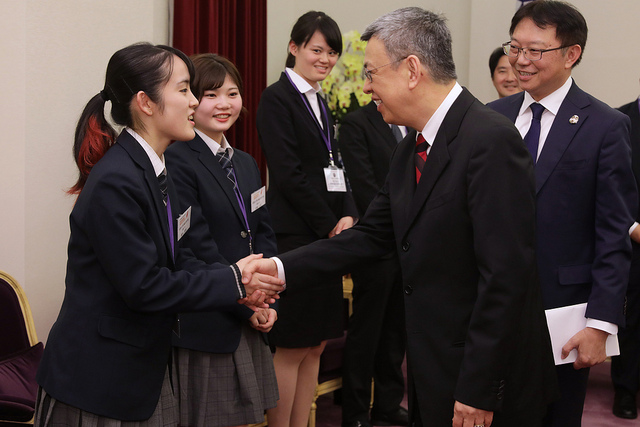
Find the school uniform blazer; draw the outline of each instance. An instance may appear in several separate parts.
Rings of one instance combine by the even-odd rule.
[[[631,126],[630,136],[632,157],[632,168],[636,181],[637,188],[640,189],[640,111],[638,105],[638,100],[633,101],[618,108],[618,110],[625,114],[630,118]],[[635,216],[635,221],[640,222],[640,209]]]
[[[182,245],[191,249],[196,257],[208,263],[220,262],[230,264],[250,255],[249,238],[241,209],[230,181],[216,157],[198,134],[192,141],[174,143],[164,152],[167,166],[183,205],[191,208],[191,228],[181,241]],[[241,326],[254,313],[248,307],[237,304],[229,311],[219,311],[203,313],[186,313],[180,315],[180,337],[173,335],[174,346],[215,353],[230,353],[236,351],[241,335]],[[232,161],[238,183],[246,208],[246,212],[253,240],[254,253],[263,253],[266,258],[277,254],[275,238],[266,205],[251,213],[251,194],[262,187],[259,169],[254,159],[246,153],[235,148]]]
[[[629,135],[629,118],[581,90],[574,82],[560,107],[535,166],[537,214],[537,246],[538,266],[545,308],[552,308],[588,302],[586,317],[600,320],[624,326],[623,308],[630,266],[631,246],[628,232],[637,211],[637,195],[632,171]],[[514,122],[524,99],[524,92],[492,102],[488,105]]]
[[[97,415],[128,421],[149,419],[157,404],[171,351],[171,337],[177,312],[215,310],[237,305],[240,290],[231,267],[219,264],[210,266],[196,260],[176,244],[176,256],[174,262],[170,245],[167,213],[152,164],[143,149],[128,132],[123,131],[116,142],[93,168],[70,216],[70,232],[65,295],[58,318],[51,330],[37,376],[37,381],[44,390],[57,400]],[[168,189],[175,231],[177,227],[175,219],[182,211],[173,184],[169,178]]]
[[[345,166],[353,191],[353,196],[360,216],[364,215],[369,204],[384,183],[389,170],[389,160],[397,145],[396,139],[392,132],[390,127],[383,119],[374,102],[370,103],[345,116],[340,126],[338,142]],[[415,138],[416,134],[414,130],[410,130],[408,134]]]
[[[257,127],[261,145],[267,159],[269,170],[269,184],[267,204],[271,216],[274,231],[278,234],[312,235],[318,238],[325,238],[335,226],[340,218],[346,216],[358,217],[357,211],[350,192],[328,192],[323,169],[329,166],[329,156],[327,148],[314,119],[309,112],[299,93],[283,72],[278,82],[271,85],[262,94],[257,112]],[[333,136],[333,127],[330,126],[332,148],[334,159],[338,159],[338,148]],[[328,113],[328,108],[322,99]]]
[[[407,354],[411,392],[410,413],[413,420],[418,410],[425,425],[440,426],[452,425],[454,399],[471,406],[496,412],[493,426],[514,426],[514,419],[540,419],[556,390],[555,374],[549,338],[536,279],[534,243],[534,180],[531,160],[514,125],[484,106],[465,89],[451,107],[441,125],[425,164],[420,183],[416,187],[414,159],[415,140],[408,137],[401,142],[393,155],[387,180],[358,225],[329,240],[323,240],[279,256],[283,263],[288,281],[307,284],[328,274],[348,271],[354,264],[371,262],[391,250],[398,252],[402,272],[407,335]]]

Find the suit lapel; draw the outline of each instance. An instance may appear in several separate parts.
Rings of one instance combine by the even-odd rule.
[[[589,115],[588,107],[590,103],[584,92],[578,88],[574,81],[557,114],[554,120],[535,167],[536,183],[536,193],[538,193],[551,174],[562,157],[567,148],[572,142],[575,135],[580,128],[586,121]],[[571,123],[570,120],[574,116],[578,117],[578,123]]]
[[[244,224],[244,222],[240,208],[231,182],[227,177],[226,172],[220,164],[217,158],[203,140],[196,133],[196,136],[193,140],[189,142],[189,146],[195,151],[199,153],[198,159],[214,178],[226,196],[242,224]]]
[[[324,151],[328,153],[326,145],[321,135],[315,118],[311,116],[308,109],[310,108],[302,97],[307,97],[303,94],[300,94],[297,89],[289,80],[285,72],[283,72],[281,76],[280,80],[287,88],[296,106],[296,110],[304,117],[305,125],[309,130],[310,134],[314,135],[314,140],[324,148]],[[327,108],[325,102],[325,108]],[[319,102],[324,102],[323,100]]]
[[[429,197],[439,178],[450,162],[449,146],[456,138],[463,118],[469,108],[475,99],[465,88],[454,102],[445,117],[436,135],[426,161],[419,184],[417,185],[414,196],[411,202],[406,223],[407,223],[407,230],[415,220]],[[413,176],[413,181],[415,184],[415,168],[413,164],[413,149],[410,155],[411,160],[410,166],[413,173],[407,175]]]
[[[163,201],[157,177],[152,164],[145,151],[131,135],[124,129],[118,138],[117,143],[120,144],[134,161],[143,171],[145,181],[154,204],[155,211],[161,225],[163,238],[169,259],[170,259],[173,266],[173,261],[169,231],[169,227],[167,211]],[[168,185],[170,190],[169,195],[170,199],[173,199],[174,206],[172,206],[173,211],[179,208],[176,203],[178,201],[177,197],[172,191],[172,185]],[[174,222],[174,231],[177,225]],[[174,235],[174,242],[176,242]]]

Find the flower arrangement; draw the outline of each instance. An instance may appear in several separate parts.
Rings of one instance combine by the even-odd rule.
[[[363,92],[364,82],[362,75],[362,70],[364,62],[364,53],[366,42],[360,40],[360,34],[354,30],[343,35],[343,53],[330,74],[322,83],[322,89],[325,94],[333,118],[336,123],[340,123],[343,117],[348,113],[370,102],[371,97]]]

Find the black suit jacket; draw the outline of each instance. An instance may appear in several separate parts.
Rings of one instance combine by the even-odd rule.
[[[219,264],[210,266],[198,261],[176,244],[175,262],[171,252],[167,214],[152,164],[142,148],[128,132],[123,131],[116,143],[93,168],[70,216],[71,237],[69,243],[65,295],[60,313],[50,332],[36,380],[44,390],[57,400],[95,414],[121,420],[144,420],[149,418],[157,405],[171,350],[171,336],[177,312],[215,310],[237,305],[239,289],[231,267]],[[170,178],[168,190],[175,230],[175,219],[183,211]]]
[[[231,183],[216,157],[198,134],[192,141],[174,143],[165,152],[167,168],[175,184],[183,205],[192,209],[192,227],[180,242],[191,249],[196,257],[208,263],[220,262],[230,264],[250,254],[248,232],[242,212]],[[229,353],[236,350],[240,339],[242,322],[246,321],[253,313],[248,307],[237,304],[228,310],[205,313],[189,313],[180,315],[180,337],[173,335],[174,346],[216,353]],[[246,153],[235,148],[232,161],[238,183],[245,205],[249,228],[253,237],[254,253],[263,253],[265,257],[273,256],[278,252],[266,205],[251,213],[251,194],[262,187],[259,169],[254,159]]]
[[[389,169],[389,160],[398,144],[388,124],[384,121],[375,104],[372,102],[345,116],[340,126],[338,141],[345,166],[353,192],[353,196],[360,216],[364,215],[370,202],[385,182]],[[408,135],[415,137],[415,131],[411,130]]]
[[[637,188],[640,189],[640,111],[638,105],[638,99],[622,106],[618,110],[630,117],[631,124],[630,139],[631,144],[632,162],[632,167],[636,182]],[[640,222],[640,209],[635,217],[636,222]]]
[[[257,112],[257,127],[261,145],[267,159],[269,170],[269,185],[267,203],[275,233],[282,234],[311,235],[323,239],[335,226],[340,218],[346,216],[357,217],[357,211],[350,192],[328,192],[323,170],[329,165],[329,156],[327,148],[314,119],[310,114],[299,93],[283,72],[278,82],[271,85],[262,94]],[[333,137],[333,128],[331,127],[331,141],[334,158],[337,159],[337,145]]]
[[[545,308],[553,308],[588,302],[586,317],[600,320],[624,326],[623,307],[630,265],[631,247],[628,231],[637,211],[637,193],[631,166],[631,156],[629,138],[629,118],[581,90],[574,82],[560,107],[535,166],[537,215],[537,250],[539,274]],[[515,122],[524,98],[524,92],[492,102],[489,106]]]
[[[412,413],[419,409],[422,420],[429,425],[444,426],[452,424],[454,399],[481,409],[496,411],[494,426],[510,425],[506,419],[531,415],[540,419],[555,391],[555,373],[535,269],[534,234],[534,181],[531,160],[516,129],[504,118],[492,112],[464,90],[447,113],[431,149],[419,185],[415,185],[414,140],[406,137],[394,154],[387,180],[358,225],[327,241],[321,241],[281,256],[289,282],[304,283],[334,272],[346,272],[357,263],[372,262],[390,250],[397,250],[402,270],[406,313],[407,349],[410,377],[418,400],[412,404]]]

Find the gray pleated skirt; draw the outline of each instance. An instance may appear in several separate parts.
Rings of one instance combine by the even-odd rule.
[[[96,415],[56,400],[45,392],[42,388],[39,388],[36,405],[34,427],[152,427],[178,427],[178,404],[177,399],[174,395],[167,370],[158,404],[153,414],[148,420],[140,421],[123,421]]]
[[[271,352],[259,332],[248,325],[243,326],[240,342],[236,352],[227,354],[216,354],[180,348],[175,348],[174,352],[177,368],[177,387],[179,395],[180,426],[227,427],[262,422],[264,418],[264,410],[275,407],[279,396]]]

